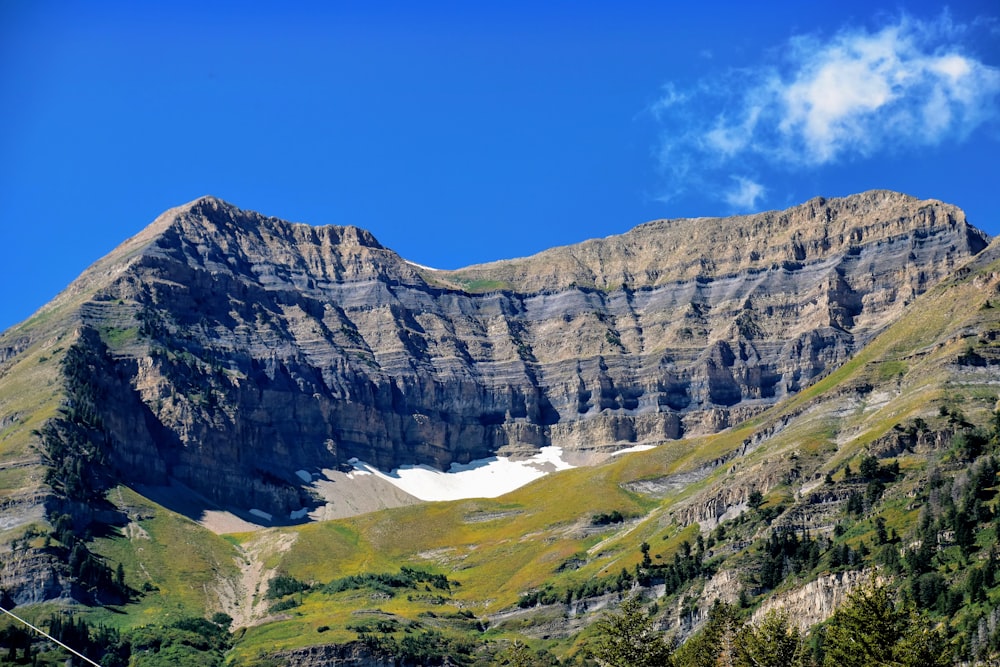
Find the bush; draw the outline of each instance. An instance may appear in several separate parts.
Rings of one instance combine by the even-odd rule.
[[[288,598],[275,603],[269,607],[269,612],[275,613],[292,609],[299,606],[300,602],[293,598]]]
[[[610,513],[602,513],[591,516],[591,525],[605,525],[623,523],[626,517],[619,510],[615,510]]]
[[[445,575],[435,574],[421,570],[403,566],[398,574],[388,573],[368,573],[346,577],[332,581],[323,587],[323,591],[331,594],[351,590],[358,590],[366,588],[382,593],[392,597],[401,589],[418,590],[418,584],[428,584],[436,589],[449,592],[452,586],[459,583],[448,579]]]
[[[288,575],[278,575],[269,581],[268,586],[267,599],[277,599],[295,593],[307,591],[310,589],[310,585],[300,581]]]

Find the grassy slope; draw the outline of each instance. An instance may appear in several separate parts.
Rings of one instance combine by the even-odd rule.
[[[206,530],[192,520],[164,509],[125,487],[115,487],[108,496],[113,503],[126,511],[132,521],[123,529],[95,541],[94,550],[112,562],[124,564],[128,586],[137,590],[147,589],[137,602],[126,607],[127,616],[97,614],[95,620],[118,627],[166,622],[187,616],[205,616],[218,608],[218,588],[237,579],[239,572],[237,561],[239,554],[231,542]]]
[[[973,421],[982,423],[995,406],[997,391],[979,376],[955,369],[953,361],[972,344],[963,331],[998,328],[998,308],[982,308],[987,299],[1000,306],[996,288],[999,262],[922,296],[907,315],[844,366],[752,422],[715,436],[664,444],[655,450],[621,457],[601,466],[557,473],[498,499],[433,503],[285,530],[299,535],[293,546],[267,566],[305,581],[322,582],[357,572],[391,572],[406,564],[444,573],[461,583],[443,606],[424,599],[380,599],[365,592],[331,595],[315,592],[302,596],[302,604],[277,620],[249,629],[239,641],[234,655],[246,657],[278,648],[352,639],[357,635],[344,628],[364,611],[378,610],[423,622],[468,607],[479,617],[513,607],[522,592],[553,581],[569,584],[638,563],[640,542],[648,541],[662,558],[669,558],[681,539],[694,535],[674,524],[670,513],[722,484],[733,485],[764,470],[793,466],[791,454],[810,479],[858,458],[866,446],[898,424],[919,415],[935,424],[939,405],[958,407]],[[98,617],[123,628],[163,620],[172,614],[209,614],[219,608],[214,586],[237,576],[237,542],[247,536],[224,539],[123,489],[112,492],[111,500],[130,511],[138,528],[99,540],[95,549],[115,562],[123,562],[129,583],[138,589],[147,582],[157,588],[117,614],[100,613]],[[46,332],[59,330],[52,311],[24,325],[36,341],[4,369],[1,412],[25,417],[0,432],[0,455],[6,461],[30,454],[30,432],[55,410],[60,399],[56,349],[70,343]],[[791,422],[754,452],[720,468],[688,488],[659,500],[628,493],[622,483],[693,470],[740,447],[747,437],[790,416]],[[598,530],[589,527],[591,515],[616,510],[640,518]],[[901,532],[916,515],[897,502],[889,507],[892,525]],[[2,494],[18,488],[18,469],[0,470]],[[913,455],[900,461],[904,468],[919,470],[925,462]],[[769,500],[792,495],[794,485],[772,489]],[[585,563],[579,569],[560,571],[560,565],[574,557]],[[872,384],[873,391],[859,393],[851,389]]]
[[[65,397],[58,363],[76,339],[81,306],[90,300],[121,273],[121,265],[133,259],[150,239],[136,237],[127,241],[114,252],[99,260],[49,303],[24,322],[0,333],[0,349],[21,347],[26,340],[28,346],[0,365],[0,419],[4,425],[0,429],[0,496],[23,488],[17,484],[20,478],[4,476],[10,462],[35,457],[32,447],[33,437],[32,432],[53,416]],[[38,479],[25,480],[25,490],[37,488]],[[120,342],[127,343],[128,332],[119,332]]]
[[[0,365],[0,503],[6,506],[7,520],[0,524],[0,544],[18,538],[29,526],[41,527],[42,507],[35,504],[44,476],[39,454],[35,449],[36,439],[33,432],[55,415],[65,396],[59,362],[75,338],[75,331],[65,310],[54,309],[35,316],[23,324],[4,332],[0,339],[0,348],[23,349]]]
[[[940,427],[939,406],[959,407],[973,422],[984,423],[996,405],[996,389],[982,376],[964,374],[953,362],[970,344],[962,332],[998,328],[998,309],[982,307],[995,294],[1000,263],[993,263],[962,279],[937,288],[919,300],[905,316],[847,364],[753,422],[715,436],[666,444],[652,451],[625,456],[604,465],[554,474],[499,499],[422,505],[301,528],[298,542],[283,558],[279,569],[302,580],[323,582],[358,571],[391,571],[403,564],[430,568],[462,582],[453,595],[456,606],[469,606],[478,616],[514,606],[520,593],[557,579],[566,585],[638,563],[640,542],[648,541],[661,556],[669,558],[681,532],[668,515],[686,499],[767,467],[789,465],[790,454],[811,480],[852,460],[855,468],[866,447],[897,425],[919,416]],[[359,610],[376,608],[410,618],[439,608],[400,600],[374,600],[366,595],[332,597],[313,592],[291,619],[247,633],[238,651],[249,654],[265,645],[290,646],[355,637],[354,633],[315,634],[320,624],[342,629]],[[733,466],[723,465],[705,479],[660,502],[629,493],[620,484],[695,469],[721,455],[738,449],[749,435],[791,415],[790,425]],[[917,511],[894,499],[906,494],[906,484],[893,494],[887,494],[886,511],[891,527],[901,533],[916,520]],[[644,518],[589,535],[585,529],[592,514],[614,510]],[[904,470],[919,471],[926,462],[912,454],[899,459]],[[560,572],[559,566],[576,554],[588,562],[579,570]],[[773,488],[770,498],[791,497],[798,485]],[[856,543],[869,532],[861,523],[847,538]],[[468,519],[491,511],[500,518],[470,524]],[[600,550],[585,555],[602,539]],[[870,392],[853,390],[870,384]]]

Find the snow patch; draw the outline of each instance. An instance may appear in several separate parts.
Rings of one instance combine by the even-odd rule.
[[[353,479],[358,476],[364,476],[373,474],[369,469],[372,468],[355,457],[353,457],[346,461],[354,467],[354,471],[347,473],[348,479]]]
[[[308,508],[304,508],[290,512],[289,518],[292,520],[297,520],[302,518],[306,516],[309,512]]]
[[[544,447],[534,456],[528,459],[515,461],[505,457],[494,457],[472,461],[467,464],[453,464],[446,473],[426,465],[404,466],[386,474],[367,463],[354,459],[350,461],[354,467],[354,474],[373,474],[411,495],[426,501],[440,501],[476,498],[492,498],[505,494],[557,470],[565,470],[575,467],[562,459],[562,450],[558,447]]]
[[[301,469],[296,471],[296,474],[303,482],[308,483],[312,482],[312,476],[307,470]]]
[[[408,264],[417,267],[421,269],[432,271],[441,271],[438,269],[419,264],[408,260],[403,260]]]
[[[250,514],[269,521],[273,518],[271,514],[257,508],[253,508],[249,510]]]
[[[631,447],[619,450],[612,453],[612,456],[616,456],[630,453],[646,451],[653,449],[655,449],[655,445],[636,445]]]

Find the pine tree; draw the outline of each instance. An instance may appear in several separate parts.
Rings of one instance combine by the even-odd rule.
[[[515,640],[504,649],[501,653],[497,655],[492,664],[498,667],[530,667],[535,664],[530,651],[523,642]]]
[[[718,665],[734,665],[737,652],[737,635],[742,626],[737,618],[735,608],[731,605],[717,600],[709,611],[708,619],[702,630],[686,642],[679,648],[675,657],[675,662],[686,667],[714,667]]]
[[[759,626],[747,624],[738,632],[736,642],[736,664],[740,667],[797,667],[802,664],[804,648],[798,628],[790,625],[787,613],[773,610],[766,614]]]
[[[592,647],[593,654],[600,665],[607,667],[669,667],[673,665],[672,656],[673,648],[663,637],[661,632],[655,628],[653,620],[643,610],[638,594],[625,599],[617,613],[607,613],[596,623],[597,637]]]
[[[115,577],[115,584],[119,591],[123,594],[127,592],[127,587],[125,579],[125,574],[123,565],[119,562],[117,566]]]
[[[876,667],[880,666],[919,667],[933,667],[950,665],[950,648],[943,635],[926,617],[918,614],[912,606],[897,606],[889,587],[873,580],[855,589],[848,596],[848,601],[836,611],[826,631],[824,643],[825,655],[824,664],[828,667]]]

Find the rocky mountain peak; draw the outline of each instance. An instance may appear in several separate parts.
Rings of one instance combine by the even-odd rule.
[[[473,266],[446,275],[458,283],[498,283],[523,291],[561,289],[572,283],[603,289],[652,287],[678,281],[712,279],[748,272],[768,271],[774,267],[819,261],[875,243],[916,234],[936,233],[945,229],[955,232],[963,246],[976,253],[988,242],[985,235],[968,224],[961,209],[935,200],[920,200],[898,192],[875,190],[846,197],[829,199],[818,197],[786,210],[720,218],[666,219],[648,222],[622,234],[544,251],[534,256]]]
[[[149,226],[148,230],[152,235],[161,234],[168,228],[173,227],[190,241],[212,238],[220,239],[235,239],[247,236],[255,236],[264,240],[286,239],[291,242],[309,242],[332,246],[361,247],[384,250],[384,248],[371,233],[358,227],[333,225],[319,226],[290,222],[243,209],[213,196],[205,196],[166,212]]]
[[[401,595],[379,619],[382,647],[401,635],[437,643],[442,634],[409,633],[430,618],[449,634],[482,642],[482,627],[559,646],[585,646],[581,631],[635,587],[654,597],[657,628],[695,648],[724,600],[743,610],[785,608],[802,630],[828,617],[852,590],[875,585],[873,565],[949,627],[955,660],[996,656],[989,599],[995,599],[994,496],[1000,246],[968,224],[959,208],[877,190],[750,216],[653,221],[624,234],[461,271],[433,272],[413,266],[356,227],[312,227],[262,216],[210,197],[173,209],[89,269],[44,312],[0,336],[0,532],[0,590],[6,606],[45,603],[45,610],[110,604],[146,643],[154,619],[212,617],[208,628],[232,626],[275,625],[236,633],[230,657],[315,664],[344,660],[379,663],[357,622],[397,575],[370,570],[372,562],[400,564]],[[457,474],[428,484],[423,470],[375,471],[415,463],[441,467],[474,461],[476,487],[456,502],[307,527],[285,526],[227,540],[211,534],[350,516],[436,498],[418,488],[453,486]],[[501,498],[467,498],[521,465],[540,475],[566,465],[602,465],[558,475]],[[269,627],[293,628],[295,648],[278,650]],[[483,458],[532,456],[497,469]],[[360,640],[342,645],[347,615]]]
[[[92,375],[107,403],[101,407],[122,476],[159,484],[166,474],[221,504],[298,515],[313,501],[299,472],[334,468],[355,457],[387,469],[409,463],[443,467],[493,455],[529,455],[550,444],[577,458],[727,428],[803,388],[850,357],[924,292],[985,246],[985,236],[967,224],[959,208],[881,190],[839,199],[814,199],[791,209],[730,218],[653,221],[620,235],[557,248],[529,257],[449,272],[429,272],[406,262],[363,229],[284,222],[207,197],[168,211],[85,273],[70,289],[82,326],[99,333],[79,340],[108,347],[93,354],[108,365]]]

